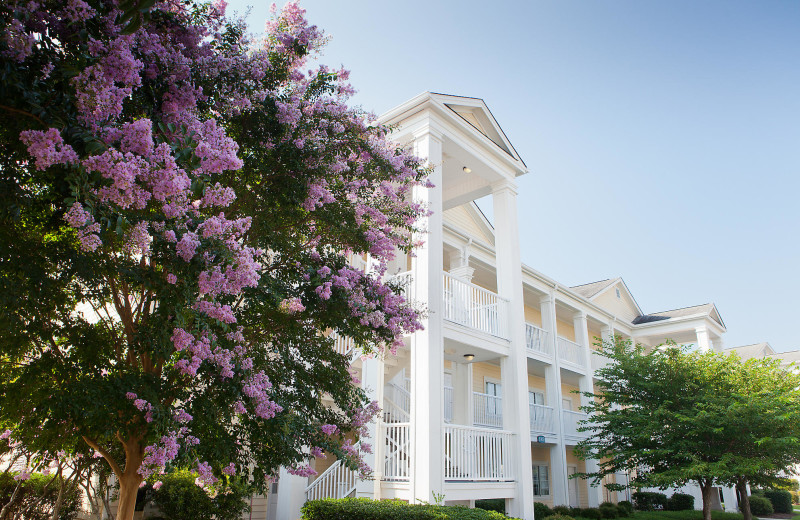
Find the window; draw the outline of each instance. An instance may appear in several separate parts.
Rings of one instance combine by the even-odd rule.
[[[541,392],[533,390],[528,391],[529,400],[529,404],[544,405],[545,403],[544,398],[544,394]]]
[[[550,496],[549,483],[549,469],[547,465],[532,465],[533,476],[534,496]]]
[[[616,288],[616,295],[618,299],[621,298],[621,293],[619,288]]]
[[[498,382],[486,380],[485,382],[486,394],[493,397],[487,398],[486,407],[487,414],[492,417],[499,417],[502,413],[502,403],[499,398],[502,398],[502,385]],[[491,398],[496,397],[497,399]]]
[[[562,398],[562,408],[563,410],[572,411],[572,399],[570,398]]]

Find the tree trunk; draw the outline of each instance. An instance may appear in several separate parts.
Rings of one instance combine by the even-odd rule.
[[[133,520],[137,496],[139,487],[143,480],[142,476],[138,472],[141,466],[143,460],[144,450],[137,437],[131,437],[123,444],[125,449],[125,470],[118,476],[120,488],[117,515],[115,520]]]
[[[743,516],[743,520],[752,520],[752,514],[750,509],[750,505],[749,498],[747,492],[747,481],[743,478],[737,480],[736,485],[737,492],[740,496],[740,500],[739,509]]]
[[[701,488],[703,505],[702,509],[703,513],[703,520],[711,520],[711,503],[712,505],[713,479],[702,479],[698,481]]]

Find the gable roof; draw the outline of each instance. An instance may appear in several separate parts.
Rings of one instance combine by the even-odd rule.
[[[640,316],[634,320],[634,324],[648,323],[651,322],[700,315],[707,315],[722,327],[726,327],[716,307],[712,302],[705,304],[652,313]]]
[[[728,348],[723,350],[727,353],[735,353],[744,360],[754,358],[760,358],[775,354],[775,352],[767,342],[762,342],[754,344]]]
[[[569,288],[585,298],[590,299],[612,285],[617,279],[607,279],[599,281],[576,286],[571,287]]]

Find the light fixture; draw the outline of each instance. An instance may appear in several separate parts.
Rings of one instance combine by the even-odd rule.
[[[475,357],[474,354],[466,354],[462,356],[468,361],[472,361],[474,358]]]
[[[465,166],[462,168],[463,172],[468,174],[472,172],[472,171],[469,167]]]

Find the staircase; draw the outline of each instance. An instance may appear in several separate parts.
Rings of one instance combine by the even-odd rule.
[[[337,461],[315,479],[306,489],[306,500],[315,500],[329,498],[338,499],[353,496],[356,490],[357,477],[357,473],[343,465],[338,459]]]

